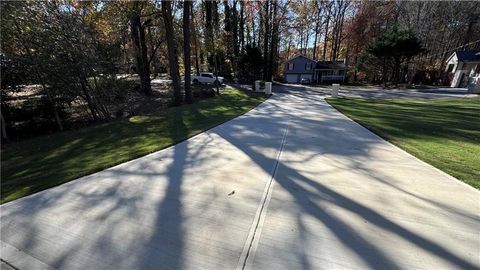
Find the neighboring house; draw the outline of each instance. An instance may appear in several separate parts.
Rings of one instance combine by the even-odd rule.
[[[291,83],[300,83],[303,77],[313,83],[339,82],[343,82],[345,79],[346,70],[346,66],[344,61],[338,61],[334,62],[330,61],[316,61],[304,56],[300,55],[290,59],[289,59],[285,65],[285,69],[284,76],[286,82]]]
[[[285,68],[284,77],[286,82],[291,83],[300,83],[301,79],[304,78],[308,79],[313,82],[314,78],[314,70],[316,65],[316,61],[304,56],[300,55],[287,61]]]
[[[480,93],[480,51],[459,51],[453,53],[447,60],[446,71],[453,74],[453,77],[451,81],[451,87],[468,87],[469,91],[475,93]]]

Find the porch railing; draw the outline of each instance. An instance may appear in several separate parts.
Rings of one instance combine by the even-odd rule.
[[[322,76],[320,79],[321,82],[330,81],[342,81],[344,80],[344,76],[342,75],[329,75],[327,76]]]

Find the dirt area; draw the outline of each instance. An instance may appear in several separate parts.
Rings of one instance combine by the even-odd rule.
[[[40,84],[19,86],[16,90],[2,91],[2,113],[5,120],[9,139],[14,140],[52,133],[58,131],[50,104]],[[171,87],[171,81],[166,74],[160,74],[151,80],[151,84],[153,95],[148,97],[138,90],[139,80],[137,75],[119,75],[111,87],[103,88],[103,95],[107,97],[99,104],[108,110],[111,119],[126,118],[134,115],[156,113],[172,105],[173,99],[173,93]],[[64,129],[74,129],[93,124],[89,108],[84,98],[79,96],[73,99],[62,99],[63,95],[56,95],[57,107]],[[202,86],[191,86],[194,94],[194,101],[214,96],[212,87]],[[72,93],[71,97],[79,93]],[[65,91],[73,91],[67,88]],[[108,118],[101,121],[109,121]],[[97,90],[92,89],[93,93]]]

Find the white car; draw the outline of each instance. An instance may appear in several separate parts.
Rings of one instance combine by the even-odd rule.
[[[225,80],[224,78],[219,76],[217,77],[212,73],[204,72],[203,72],[198,76],[195,75],[191,76],[191,82],[194,84],[216,84],[217,82],[217,78],[218,78],[218,82],[220,85],[224,84]]]

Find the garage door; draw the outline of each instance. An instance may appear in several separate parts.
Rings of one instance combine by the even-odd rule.
[[[287,74],[286,77],[286,81],[289,83],[298,83],[298,75],[296,74]]]
[[[301,78],[305,78],[310,80],[311,82],[313,78],[312,75],[312,74],[301,74]]]

